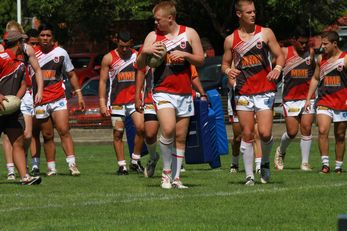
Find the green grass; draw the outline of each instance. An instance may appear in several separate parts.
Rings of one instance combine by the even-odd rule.
[[[161,162],[154,178],[148,179],[134,173],[127,176],[115,176],[116,158],[111,145],[76,145],[79,167],[82,173],[80,177],[69,177],[61,147],[57,148],[58,168],[59,176],[49,178],[44,175],[42,185],[28,187],[6,182],[3,158],[0,163],[3,169],[0,181],[0,230],[336,230],[338,215],[347,212],[346,200],[347,174],[337,175],[333,173],[326,175],[318,174],[320,163],[317,144],[313,142],[311,160],[314,171],[310,172],[299,171],[300,159],[299,142],[294,142],[287,151],[285,171],[279,172],[272,170],[271,184],[263,185],[259,183],[252,187],[243,186],[244,172],[233,175],[229,174],[230,155],[222,157],[222,169],[211,170],[207,164],[199,165],[186,165],[187,172],[183,173],[183,182],[191,188],[184,190],[164,190],[159,187]],[[42,171],[46,171],[46,166],[42,163]],[[334,163],[334,158],[331,154],[331,163]]]

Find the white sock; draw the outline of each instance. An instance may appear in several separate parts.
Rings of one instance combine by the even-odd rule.
[[[40,162],[40,158],[39,157],[36,157],[32,158],[32,167],[35,168],[33,167],[38,168],[39,168]]]
[[[259,158],[255,158],[255,161],[256,169],[260,169],[261,163],[261,157],[257,157]]]
[[[46,163],[48,164],[47,165],[48,169],[56,169],[56,165],[55,161],[50,161]]]
[[[271,139],[267,142],[266,143],[262,141],[261,140],[262,155],[261,164],[269,163],[269,158],[271,151],[273,143],[273,137],[271,137]]]
[[[141,155],[133,153],[132,152],[132,156],[131,159],[132,157],[131,163],[134,164],[138,164],[139,159],[140,161]]]
[[[118,161],[118,166],[126,166],[126,161],[125,160],[122,160]]]
[[[153,160],[157,159],[157,155],[156,150],[157,142],[152,143],[154,144],[150,144],[146,143],[147,149],[149,153],[151,159]]]
[[[174,138],[168,138],[168,139],[161,136],[159,140],[160,148],[163,158],[163,169],[164,171],[167,170],[171,171],[172,156],[173,150],[173,146]]]
[[[335,169],[341,169],[343,164],[343,161],[337,161],[335,162],[336,166],[335,164]]]
[[[232,165],[234,165],[238,166],[239,162],[239,155],[237,156],[232,155]]]
[[[76,164],[75,156],[74,155],[70,155],[66,157],[66,162],[67,162],[69,167]]]
[[[309,158],[310,152],[312,141],[312,137],[311,135],[309,136],[302,136],[300,143],[301,152],[302,158],[302,163],[307,163],[309,162]]]
[[[286,152],[286,150],[289,145],[293,139],[291,139],[288,135],[286,131],[285,134],[284,132],[281,138],[280,145],[280,153],[284,156]]]
[[[176,154],[172,154],[172,173],[173,179],[179,179],[181,170],[181,168],[184,158],[185,154],[185,150],[183,149],[176,149]]]
[[[7,163],[6,165],[8,173],[9,174],[14,174],[15,170],[13,169],[15,168],[14,163]]]
[[[322,155],[321,157],[322,165],[330,166],[329,165],[329,156],[325,155]]]
[[[253,154],[254,150],[253,146],[253,142],[246,142],[242,140],[241,139],[240,152],[241,152],[243,156],[243,160],[245,169],[246,177],[250,177],[253,179],[254,179],[253,166]]]

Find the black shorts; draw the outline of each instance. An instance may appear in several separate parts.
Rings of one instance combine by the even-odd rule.
[[[19,131],[24,132],[25,126],[24,119],[23,115],[19,109],[18,111],[10,115],[8,115],[0,116],[0,137],[3,132],[7,134],[8,134],[9,131],[17,131],[16,133]]]
[[[144,119],[145,123],[147,121],[158,121],[157,115],[155,114],[144,114]]]

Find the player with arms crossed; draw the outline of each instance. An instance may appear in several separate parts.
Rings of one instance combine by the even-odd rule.
[[[261,168],[261,183],[268,183],[270,175],[269,157],[273,143],[272,130],[272,108],[274,103],[276,87],[275,79],[277,80],[284,64],[284,57],[274,34],[271,29],[262,27],[255,24],[255,9],[254,2],[250,0],[238,0],[235,4],[236,14],[239,19],[240,27],[225,39],[224,46],[224,53],[222,63],[222,70],[228,77],[230,86],[234,86],[234,81],[236,80],[235,92],[236,108],[242,131],[242,137],[240,150],[243,156],[246,174],[246,185],[254,185],[253,160],[253,144],[255,131],[254,128],[254,114],[258,125],[259,136],[261,140],[262,153]],[[271,61],[270,52],[274,55],[276,64],[274,69],[271,68]]]

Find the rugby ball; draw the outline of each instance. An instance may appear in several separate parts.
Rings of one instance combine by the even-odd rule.
[[[0,110],[0,115],[8,115],[13,113],[17,111],[20,107],[21,103],[21,99],[16,96],[12,95],[7,95],[5,96],[7,100],[3,100],[3,102],[2,102],[5,108],[5,110]]]
[[[160,57],[157,57],[153,55],[147,55],[147,58],[146,62],[147,66],[152,67],[150,68],[155,68],[161,65],[162,61],[163,63],[165,56],[166,58],[167,51],[166,47],[162,42],[158,42],[156,43],[160,43],[164,45],[163,47],[166,48],[160,53]]]

